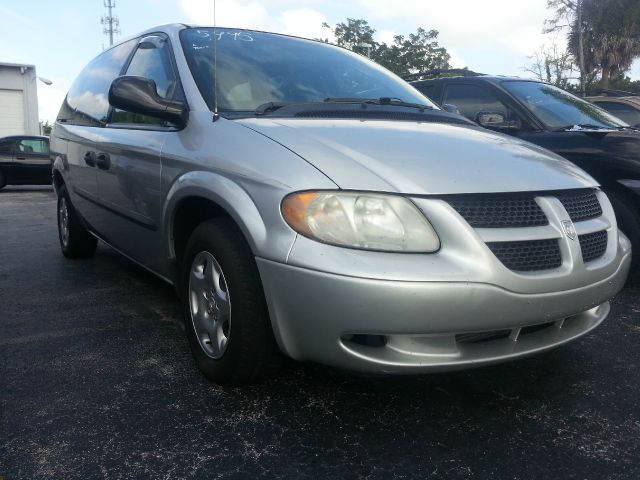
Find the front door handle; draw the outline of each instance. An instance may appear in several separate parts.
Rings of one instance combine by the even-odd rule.
[[[97,167],[100,169],[104,170],[108,170],[110,167],[110,157],[108,154],[104,153],[99,153],[96,158],[95,162]]]
[[[84,156],[84,160],[87,165],[91,167],[95,167],[96,161],[95,163],[96,157],[95,152],[91,151],[87,151]]]

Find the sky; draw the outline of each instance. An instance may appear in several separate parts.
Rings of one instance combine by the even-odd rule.
[[[321,27],[323,21],[332,25],[350,18],[364,18],[376,31],[376,40],[389,43],[396,34],[410,34],[420,27],[439,30],[439,43],[450,51],[453,67],[466,67],[484,73],[530,77],[523,67],[531,63],[529,57],[544,44],[563,43],[563,38],[542,34],[544,20],[550,16],[545,0],[374,0],[217,0],[216,14],[218,26],[259,29],[311,38],[330,37],[328,30]],[[56,2],[41,0],[0,0],[0,62],[34,64],[38,75],[52,81],[52,86],[38,81],[39,117],[53,123],[68,88],[82,68],[109,44],[100,21],[105,12],[102,0],[60,0]],[[116,42],[157,25],[180,22],[213,25],[213,0],[116,0],[115,14],[119,17],[121,34],[116,36]],[[636,62],[629,76],[640,80],[640,62]]]

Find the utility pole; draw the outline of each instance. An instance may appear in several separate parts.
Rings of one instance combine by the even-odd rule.
[[[583,30],[582,16],[583,8],[583,0],[577,0],[576,9],[577,22],[578,30],[578,55],[580,74],[580,93],[583,98],[585,95],[585,72],[584,53]]]
[[[113,38],[114,34],[120,34],[119,25],[119,21],[118,17],[113,15],[112,10],[116,7],[115,0],[103,0],[104,7],[107,8],[108,12],[106,16],[101,16],[101,24],[105,26],[103,30],[104,34],[109,36],[109,45],[112,46],[113,44]]]

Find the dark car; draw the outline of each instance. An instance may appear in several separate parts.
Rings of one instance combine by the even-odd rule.
[[[0,189],[7,185],[46,185],[52,183],[52,165],[49,154],[49,138],[44,136],[8,136],[0,139]]]
[[[619,118],[628,124],[637,128],[640,128],[640,96],[627,95],[619,96],[602,95],[602,96],[587,97],[586,99]]]
[[[447,110],[459,113],[487,128],[531,142],[550,150],[568,159],[591,174],[602,186],[612,203],[621,229],[631,240],[635,250],[640,253],[640,131],[598,107],[550,84],[517,78],[477,74],[464,70],[451,76],[416,80],[420,75],[407,79],[413,86]],[[635,255],[633,266],[634,279],[640,278],[640,255]]]

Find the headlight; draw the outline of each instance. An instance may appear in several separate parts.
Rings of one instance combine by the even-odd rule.
[[[401,196],[368,193],[324,191],[326,192],[305,192],[290,194],[282,201],[282,213],[285,220],[296,232],[315,240],[334,245],[363,249],[399,252],[436,252],[440,246],[439,238],[430,223],[411,201]]]

